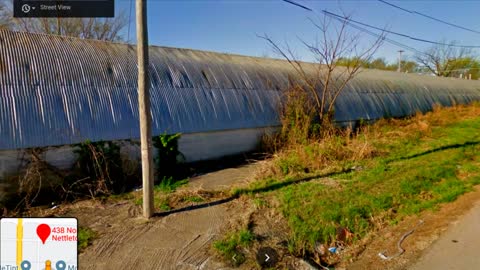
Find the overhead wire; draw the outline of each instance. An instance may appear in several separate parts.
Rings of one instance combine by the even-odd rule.
[[[371,31],[359,26],[352,23],[351,22],[350,24],[348,19],[341,19],[337,17],[333,16],[330,16],[333,18],[339,21],[347,23],[349,26],[365,33],[371,36],[378,38],[382,37],[382,41],[383,40],[389,43],[409,51],[420,54],[426,54],[414,48],[397,41],[386,37],[384,35],[383,37],[379,34]],[[316,13],[316,11],[300,4],[294,2],[290,0],[281,0],[287,2],[300,7],[306,10]],[[328,14],[325,15],[329,16]]]
[[[302,8],[306,10],[314,12],[313,11],[313,10],[309,8],[294,1],[288,0],[281,0],[283,1],[296,6]]]
[[[440,42],[437,42],[419,38],[393,31],[374,26],[342,16],[326,10],[322,10],[322,12],[328,15],[344,19],[357,24],[370,28],[385,32],[391,34],[399,36],[421,42],[451,47],[466,48],[480,48],[480,45],[459,45]]]
[[[392,44],[404,49],[420,54],[424,54],[423,52],[418,50],[414,48],[399,42],[395,40],[393,40],[383,36],[383,37],[379,34],[366,29],[361,27],[354,24],[349,23],[348,21],[342,20],[338,18],[334,17],[334,19],[336,19],[342,22],[344,22],[348,24],[349,26],[354,28],[358,30],[368,34],[377,38],[380,38],[385,41]]]
[[[325,12],[322,10],[323,13],[328,16],[341,22],[345,23],[351,27],[377,38],[381,38],[382,40],[399,47],[417,54],[429,55],[424,52],[418,50],[395,40],[393,40],[374,32],[357,25],[351,22],[352,20],[348,18],[341,16],[335,16],[329,12]],[[296,3],[291,0],[282,0],[312,12],[316,13],[316,11],[300,4]],[[463,71],[467,69],[463,68],[461,69],[455,69],[451,71]],[[469,70],[475,70],[480,68],[471,67],[473,68],[466,68]],[[424,73],[427,74],[428,72]]]
[[[419,54],[427,55],[428,56],[429,55],[425,53],[409,46],[401,43],[394,40],[389,39],[383,36],[383,40],[399,47],[416,53]],[[353,24],[349,24],[347,21],[346,23],[350,25],[352,27],[357,29],[358,30],[373,36],[379,38],[382,36],[378,34],[358,26]],[[449,71],[455,71],[476,70],[480,70],[480,68],[472,67],[471,68],[467,68],[453,69]],[[426,68],[426,66],[417,66],[420,68]],[[336,18],[334,18],[338,20],[340,19]],[[424,72],[427,73],[429,72]]]
[[[456,24],[445,21],[446,20],[439,19],[429,15],[413,10],[409,10],[396,5],[383,0],[377,0],[380,2],[385,4],[403,11],[412,14],[416,14],[429,19],[460,29],[475,33],[480,34],[480,31],[479,31],[469,28]]]
[[[373,29],[399,36],[420,42],[451,47],[464,48],[480,48],[480,45],[458,45],[432,41],[412,36],[394,31],[389,30],[385,29],[365,23],[333,13],[326,10],[322,8],[321,12],[332,17],[336,17],[347,21],[350,23],[354,23]],[[315,10],[291,0],[281,0],[283,1],[313,12],[315,12]]]

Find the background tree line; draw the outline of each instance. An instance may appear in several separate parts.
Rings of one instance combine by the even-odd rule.
[[[12,0],[0,0],[0,29],[5,28],[16,31],[51,34],[89,39],[103,40],[108,41],[128,41],[124,30],[129,21],[125,11],[121,11],[112,18],[13,18],[13,11]]]
[[[359,59],[355,58],[339,58],[337,64],[341,66],[346,66],[351,65],[352,62],[359,62],[362,68],[373,69],[385,70],[396,71],[398,68],[398,63],[389,63],[383,58],[377,58],[369,60],[367,59]],[[401,67],[402,65],[402,72],[414,73],[418,71],[418,64],[413,61],[408,61],[402,60]]]
[[[455,42],[447,43],[444,41],[441,41],[448,45],[436,45],[429,48],[412,56],[413,60],[402,60],[401,67],[401,72],[412,73],[416,73],[443,77],[470,78],[476,80],[480,78],[480,61],[476,55],[469,49],[455,47]],[[337,64],[341,66],[348,66],[354,63],[360,63],[362,68],[396,71],[398,70],[398,62],[388,63],[385,58],[365,59],[354,58],[339,58]]]

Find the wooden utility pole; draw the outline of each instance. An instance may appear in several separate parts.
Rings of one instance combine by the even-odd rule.
[[[147,23],[146,0],[136,0],[136,17],[137,39],[138,78],[138,94],[139,108],[140,130],[141,148],[142,168],[143,190],[143,216],[146,218],[151,218],[154,212],[153,193],[153,186],[154,182],[153,175],[152,135],[151,128],[150,98],[149,91],[148,64],[148,34]]]

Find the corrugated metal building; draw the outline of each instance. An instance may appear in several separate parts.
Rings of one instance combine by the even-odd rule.
[[[139,129],[136,86],[137,82],[136,55],[135,47],[130,45],[39,34],[20,33],[3,30],[0,34],[0,150],[9,150],[33,147],[75,144],[87,140],[119,140],[139,137]],[[282,89],[288,85],[288,76],[296,75],[286,61],[181,49],[151,46],[150,51],[150,69],[152,110],[154,135],[179,132],[185,134],[180,145],[190,160],[214,157],[217,150],[219,154],[228,154],[251,148],[264,128],[279,126],[279,120],[277,111]],[[453,103],[467,103],[473,100],[480,100],[480,83],[476,81],[434,77],[370,70],[364,70],[349,85],[339,98],[335,115],[337,121],[378,119],[384,116],[405,116],[419,111],[429,111],[435,103],[447,106]]]

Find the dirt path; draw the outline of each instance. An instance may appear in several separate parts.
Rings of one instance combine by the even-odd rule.
[[[262,165],[266,161],[259,161],[234,168],[229,168],[192,178],[187,188],[194,189],[202,189],[210,191],[228,190],[235,186],[241,186],[247,184],[249,180],[253,177],[255,173],[257,168]]]
[[[74,216],[78,218],[80,226],[86,226],[97,232],[99,236],[79,257],[80,269],[228,269],[216,258],[212,256],[211,247],[213,240],[222,236],[222,232],[229,224],[242,210],[238,203],[230,202],[213,206],[171,214],[167,216],[153,218],[148,222],[141,217],[141,207],[135,205],[130,201],[103,204],[99,202],[84,201],[73,205],[66,211],[65,215]],[[258,165],[250,164],[236,168],[226,169],[193,178],[187,187],[181,189],[200,189],[213,191],[228,190],[233,186],[245,184]]]
[[[465,215],[451,225],[448,229],[429,249],[411,269],[413,270],[444,269],[476,269],[480,268],[480,258],[478,250],[480,243],[479,225],[480,223],[480,202],[477,202],[474,207]]]
[[[139,217],[141,209],[137,206],[126,205],[110,205],[102,209],[98,207],[78,208],[80,213],[70,212],[79,218],[80,224],[85,223],[94,230],[100,233],[101,237],[79,257],[80,269],[206,269],[219,268],[220,264],[216,263],[209,253],[211,242],[220,232],[222,227],[229,218],[226,204],[173,214],[165,217],[154,218],[147,222]]]

